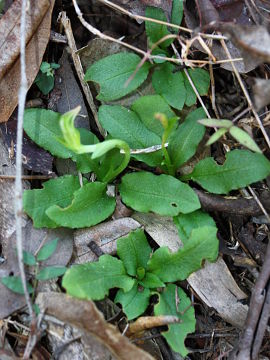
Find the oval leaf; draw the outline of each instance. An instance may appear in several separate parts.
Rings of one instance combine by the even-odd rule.
[[[16,293],[20,294],[24,294],[24,292],[22,282],[20,276],[9,276],[5,277],[2,277],[1,280],[2,284],[6,286],[9,289]],[[33,293],[34,290],[32,286],[28,283],[27,284],[27,288],[29,293]]]
[[[270,174],[270,162],[262,155],[257,153],[253,153],[247,150],[234,150],[226,154],[226,159],[223,165],[218,165],[213,158],[207,158],[200,161],[195,167],[192,173],[181,178],[184,180],[191,179],[200,184],[205,189],[210,192],[218,194],[226,194],[230,191],[242,188],[252,183],[262,180]]]
[[[37,255],[37,261],[43,261],[49,258],[55,251],[57,247],[59,238],[58,240],[57,238],[49,242],[42,246]]]
[[[147,77],[149,68],[149,64],[145,63],[139,68],[134,77],[127,86],[127,80],[129,80],[134,73],[141,60],[141,59],[137,54],[121,52],[123,53],[114,54],[106,57],[98,61],[88,68],[85,75],[85,81],[92,81],[97,82],[100,86],[100,92],[96,99],[107,101],[115,100],[123,97],[139,87]]]
[[[262,152],[258,146],[248,133],[241,129],[235,126],[232,126],[229,131],[230,133],[238,142],[246,147],[251,150],[258,153],[262,153]]]
[[[188,213],[200,208],[200,203],[198,198],[194,191],[190,187],[171,176],[167,175],[163,175],[157,176],[149,172],[140,172],[138,173],[133,173],[125,175],[122,179],[122,182],[119,189],[124,203],[137,211],[146,212],[152,211],[161,215],[175,216],[181,212],[184,213]]]
[[[56,278],[63,275],[66,272],[67,268],[65,267],[49,266],[51,267],[46,267],[40,270],[36,276],[36,279],[39,280],[47,280],[51,279]]]
[[[63,287],[66,289],[68,294],[83,299],[101,300],[106,296],[111,288],[120,288],[127,292],[133,287],[135,280],[127,275],[122,261],[109,255],[102,255],[98,262],[88,263],[72,266],[65,274],[62,283]]]

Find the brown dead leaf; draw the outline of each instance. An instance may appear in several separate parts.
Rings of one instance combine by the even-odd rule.
[[[255,107],[257,111],[261,110],[261,109],[269,104],[270,104],[270,80],[256,78],[255,80],[254,78],[255,83],[252,87],[253,97]]]
[[[248,309],[248,305],[244,305],[238,301],[247,297],[245,293],[239,288],[222,258],[219,258],[217,262],[211,263],[206,262],[202,269],[190,275],[187,280],[192,287],[202,300],[210,307],[214,308],[223,319],[237,327],[242,327],[244,324]],[[136,212],[131,216],[144,226],[145,230],[156,242],[160,246],[167,246],[172,251],[177,251],[181,245],[181,241],[178,235],[178,231],[171,218],[162,217],[154,214],[145,214]]]
[[[169,20],[170,13],[171,15],[172,4],[172,0],[135,0],[131,1],[127,0],[117,0],[113,2],[121,6],[135,15],[140,15],[144,16],[146,7],[150,6],[160,8],[165,12]]]
[[[51,23],[51,16],[54,4],[54,0],[43,0],[38,2],[38,6],[36,1],[32,0],[27,14],[28,18],[28,32],[27,34],[29,41],[26,46],[26,70],[28,89],[36,78],[47,44],[49,40]],[[19,48],[10,52],[10,59],[5,58],[1,61],[5,64],[1,78],[0,76],[0,122],[7,122],[18,102],[18,92],[20,85],[20,59],[18,58]],[[17,44],[19,31],[17,28],[16,36],[12,36],[11,28],[18,26],[18,16],[20,19],[20,9],[18,12],[13,18],[9,11],[14,12],[14,8],[12,6],[0,21],[0,35],[2,27],[2,32],[9,40],[4,39],[2,46],[10,46],[11,48],[14,46],[13,41]],[[35,22],[31,23],[32,16],[38,15],[39,21],[35,18]],[[13,22],[11,27],[5,20],[5,18]],[[22,4],[20,0],[17,0],[14,5]],[[36,8],[42,11],[41,17],[36,9]],[[5,27],[8,27],[9,31],[6,32]]]
[[[93,336],[101,343],[110,350],[113,355],[118,359],[123,360],[129,359],[130,360],[153,360],[154,358],[149,354],[138,348],[134,345],[130,343],[126,337],[122,336],[116,327],[106,322],[101,312],[95,306],[94,302],[75,299],[64,294],[51,292],[52,293],[40,293],[37,298],[37,303],[40,307],[42,309],[46,310],[46,313],[55,317],[62,321],[71,325],[83,331],[85,335],[85,341],[87,341],[87,337]]]

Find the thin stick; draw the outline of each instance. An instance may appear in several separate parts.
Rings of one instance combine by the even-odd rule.
[[[22,216],[23,212],[22,195],[23,190],[21,177],[22,175],[22,150],[23,128],[23,123],[24,109],[26,100],[27,88],[26,68],[25,59],[25,33],[27,0],[22,0],[21,11],[20,38],[20,55],[21,77],[21,81],[18,98],[18,109],[17,132],[16,157],[16,168],[15,191],[15,212],[16,234],[16,240],[18,260],[19,270],[24,292],[24,294],[29,313],[31,319],[34,320],[35,316],[33,310],[29,294],[27,288],[26,277],[24,268],[23,257],[22,234]]]
[[[61,12],[60,15],[61,23],[63,24],[65,31],[69,47],[70,47],[73,61],[76,71],[82,87],[88,103],[92,112],[96,124],[100,133],[104,138],[106,134],[105,131],[101,125],[99,121],[96,107],[94,102],[93,97],[88,84],[84,81],[84,73],[80,59],[80,58],[77,52],[78,49],[77,49],[70,22],[69,18],[67,17],[65,12]]]
[[[245,96],[249,106],[262,132],[266,142],[269,148],[270,148],[270,141],[268,136],[259,116],[256,111],[254,107],[248,92],[241,78],[240,74],[235,65],[232,61],[231,65],[241,88]],[[231,55],[227,46],[223,38],[220,41],[223,48],[229,60],[230,58],[231,60]]]

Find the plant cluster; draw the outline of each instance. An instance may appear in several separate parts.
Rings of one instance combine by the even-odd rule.
[[[53,228],[62,226],[72,228],[90,227],[103,221],[113,214],[116,204],[115,198],[107,195],[107,184],[112,183],[117,185],[122,201],[129,207],[140,212],[153,212],[160,215],[172,217],[184,246],[175,253],[170,253],[167,247],[160,248],[153,253],[142,230],[138,230],[117,241],[117,258],[107,255],[101,256],[98,262],[72,266],[63,277],[63,286],[69,294],[80,298],[98,300],[103,299],[111,288],[119,288],[114,301],[121,304],[129,320],[134,319],[145,312],[152,294],[157,294],[159,301],[154,307],[154,314],[177,315],[183,322],[169,326],[169,330],[163,334],[172,348],[184,355],[188,354],[183,341],[187,333],[194,331],[195,320],[193,307],[188,309],[190,302],[185,293],[175,282],[186,279],[190,274],[200,268],[203,260],[215,261],[218,251],[217,229],[214,220],[200,209],[201,205],[196,193],[189,184],[190,179],[207,191],[216,194],[225,194],[263,179],[270,174],[270,163],[262,154],[252,138],[228,121],[206,120],[203,108],[192,109],[184,119],[178,115],[184,106],[196,105],[196,96],[184,72],[171,63],[161,58],[170,56],[169,47],[174,39],[168,39],[162,42],[161,38],[172,33],[166,26],[146,21],[146,29],[149,45],[154,47],[152,53],[161,56],[154,64],[147,62],[142,63],[140,57],[135,54],[126,52],[115,54],[99,60],[86,70],[85,81],[98,82],[100,89],[97,99],[103,102],[98,111],[99,121],[109,135],[102,143],[91,131],[74,127],[74,121],[80,109],[76,108],[62,115],[51,110],[37,109],[26,109],[23,127],[30,138],[53,155],[65,159],[69,158],[76,162],[78,171],[83,174],[94,172],[97,181],[89,182],[84,176],[81,184],[77,176],[67,175],[45,182],[42,189],[26,190],[23,197],[24,210],[33,220],[35,227]],[[227,132],[251,150],[233,150],[227,153],[225,162],[220,166],[211,156],[200,160],[189,174],[181,175],[179,171],[194,155],[205,134],[205,126],[221,126],[221,131],[211,139],[211,143]],[[155,94],[139,97],[130,108],[103,103],[124,97],[138,88],[148,77],[150,69]],[[200,68],[187,70],[200,95],[207,95],[209,88],[209,74]],[[119,176],[127,167],[131,160],[146,164],[151,171],[138,171]],[[182,17],[182,1],[173,1],[172,23],[180,25]],[[166,21],[165,14],[158,8],[148,8],[145,16]],[[147,152],[142,150],[158,146],[158,150]],[[158,175],[154,173],[157,167],[162,174]]]

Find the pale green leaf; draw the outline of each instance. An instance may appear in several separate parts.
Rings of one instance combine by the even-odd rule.
[[[58,241],[59,239],[56,238],[43,245],[39,251],[37,255],[37,261],[44,261],[48,259],[56,250],[57,249]]]
[[[187,243],[193,229],[196,229],[205,226],[216,227],[216,225],[213,219],[209,214],[204,212],[201,210],[197,210],[197,211],[187,214],[180,214],[173,219],[176,226],[178,230],[179,236],[184,245],[185,244]]]
[[[121,106],[114,106],[104,105],[99,108],[99,120],[105,130],[106,129],[113,138],[119,139],[125,141],[131,149],[141,149],[161,144],[161,138],[149,130],[142,122],[136,114],[136,113]],[[157,166],[161,164],[162,160],[162,151],[147,154],[131,155],[137,160],[142,161],[151,166]]]
[[[182,110],[186,99],[186,90],[182,73],[180,72],[173,73],[174,66],[168,62],[167,62],[157,67],[152,77],[152,84],[156,92],[164,97],[167,102],[173,107],[179,110]]]
[[[109,101],[118,99],[130,93],[141,85],[147,77],[149,68],[149,64],[145,63],[140,67],[134,76],[135,70],[141,61],[141,59],[137,54],[123,52],[108,56],[94,63],[91,67],[87,69],[84,80],[96,82],[100,85],[100,91],[97,99],[105,101]],[[127,85],[127,81],[134,75],[133,79]]]
[[[120,288],[127,292],[133,287],[135,280],[127,275],[122,261],[109,255],[102,255],[97,262],[87,263],[73,266],[67,270],[63,278],[62,284],[68,294],[83,299],[101,300],[106,296],[111,288]]]
[[[208,127],[224,128],[229,129],[233,125],[232,121],[224,119],[216,119],[210,118],[212,119],[202,119],[198,121],[201,124]]]
[[[26,109],[24,115],[24,129],[28,136],[37,144],[47,150],[53,155],[62,158],[68,158],[72,157],[73,153],[69,150],[57,140],[62,134],[59,123],[60,121],[61,114],[50,110],[40,109],[33,109]]]
[[[170,34],[170,33],[165,25],[160,24],[149,21],[145,21],[145,27],[147,36],[152,44],[156,43],[157,42],[165,36]],[[164,12],[160,9],[155,7],[147,7],[145,13],[146,17],[167,22],[166,16]],[[165,48],[169,46],[173,40],[172,39],[168,39],[164,41],[159,45],[161,48]]]
[[[155,251],[148,263],[148,267],[147,271],[151,272],[159,277],[162,282],[173,282],[186,279],[191,273],[200,269],[203,260],[215,261],[217,257],[219,243],[216,236],[217,231],[216,227],[203,226],[192,230],[191,235],[184,247],[173,253],[171,253],[167,247],[162,247]]]
[[[50,228],[54,228],[59,226],[56,222],[51,219],[46,215],[46,211],[49,207],[58,205],[62,207],[66,207],[71,204],[73,197],[73,193],[80,188],[80,185],[78,177],[66,175],[43,183],[43,189],[25,190],[23,194],[23,201],[24,211],[31,217],[36,228],[46,227]]]
[[[107,183],[93,182],[95,183],[88,183],[81,188],[74,192],[74,197],[71,204],[66,207],[62,207],[61,205],[51,205],[46,211],[47,216],[61,226],[72,228],[90,227],[101,222],[111,215],[115,208],[115,199],[106,195]]]
[[[262,180],[270,174],[270,162],[262,155],[257,153],[253,153],[247,150],[233,150],[226,154],[226,159],[223,165],[218,165],[213,158],[206,158],[200,161],[195,167],[192,173],[181,178],[186,180],[190,179],[200,184],[205,189],[210,192],[218,194],[227,194],[229,191],[242,188],[252,183]]]
[[[139,172],[137,173],[131,173],[122,177],[122,182],[119,188],[123,202],[135,210],[143,212],[148,212],[152,211],[161,215],[170,216],[175,216],[181,212],[188,213],[200,208],[200,202],[195,192],[190,187],[171,176],[167,175],[155,175],[149,172]]]
[[[199,108],[189,114],[184,121],[173,134],[169,142],[168,149],[169,154],[175,169],[177,169],[192,157],[196,152],[197,147],[204,135],[206,129],[196,121],[206,115],[202,108]]]
[[[43,281],[51,279],[56,278],[63,275],[66,271],[67,269],[66,267],[54,266],[48,266],[50,267],[45,267],[40,270],[36,276],[36,279],[39,280],[43,280]]]
[[[24,250],[23,251],[23,260],[24,264],[28,265],[29,266],[34,266],[36,264],[36,260],[34,255],[29,252],[28,252]]]
[[[168,118],[175,117],[175,114],[170,107],[166,101],[159,95],[148,95],[141,97],[132,104],[132,110],[136,112],[143,123],[150,131],[155,133],[161,138],[163,134],[164,130],[162,125],[159,120],[156,119],[155,116],[156,113],[160,113],[164,114]]]
[[[185,356],[188,354],[188,350],[186,349],[184,341],[185,341],[186,335],[195,331],[195,326],[196,322],[194,309],[191,305],[191,301],[190,300],[182,289],[173,284],[169,284],[159,295],[159,302],[154,308],[154,313],[156,316],[163,315],[173,315],[178,316],[181,322],[176,324],[172,324],[168,326],[168,331],[161,333],[166,339],[172,350],[179,353],[183,356]],[[176,292],[179,299],[179,304],[176,309]]]
[[[116,303],[120,303],[122,306],[124,312],[129,320],[135,319],[139,316],[144,313],[147,308],[151,294],[149,289],[140,287],[135,282],[135,284],[131,290],[127,292],[124,292],[121,288],[117,293],[114,302]]]
[[[1,283],[7,287],[7,288],[16,293],[20,294],[24,294],[24,291],[22,283],[21,278],[20,276],[8,276],[6,277],[2,277],[1,279]],[[29,293],[33,293],[34,290],[32,286],[27,282],[27,289]]]
[[[262,152],[258,146],[248,133],[241,129],[235,126],[232,126],[229,131],[230,133],[238,142],[246,147],[251,150],[257,153],[262,153]]]
[[[221,128],[217,130],[209,139],[206,144],[208,146],[212,145],[214,143],[218,140],[224,135],[227,133],[228,129],[226,128]]]
[[[132,276],[136,276],[138,267],[146,268],[148,260],[149,260],[151,252],[151,248],[147,240],[143,230],[139,229],[129,233],[129,235],[125,237],[121,237],[121,238],[117,240],[117,253],[120,259],[122,260],[128,274]]]

